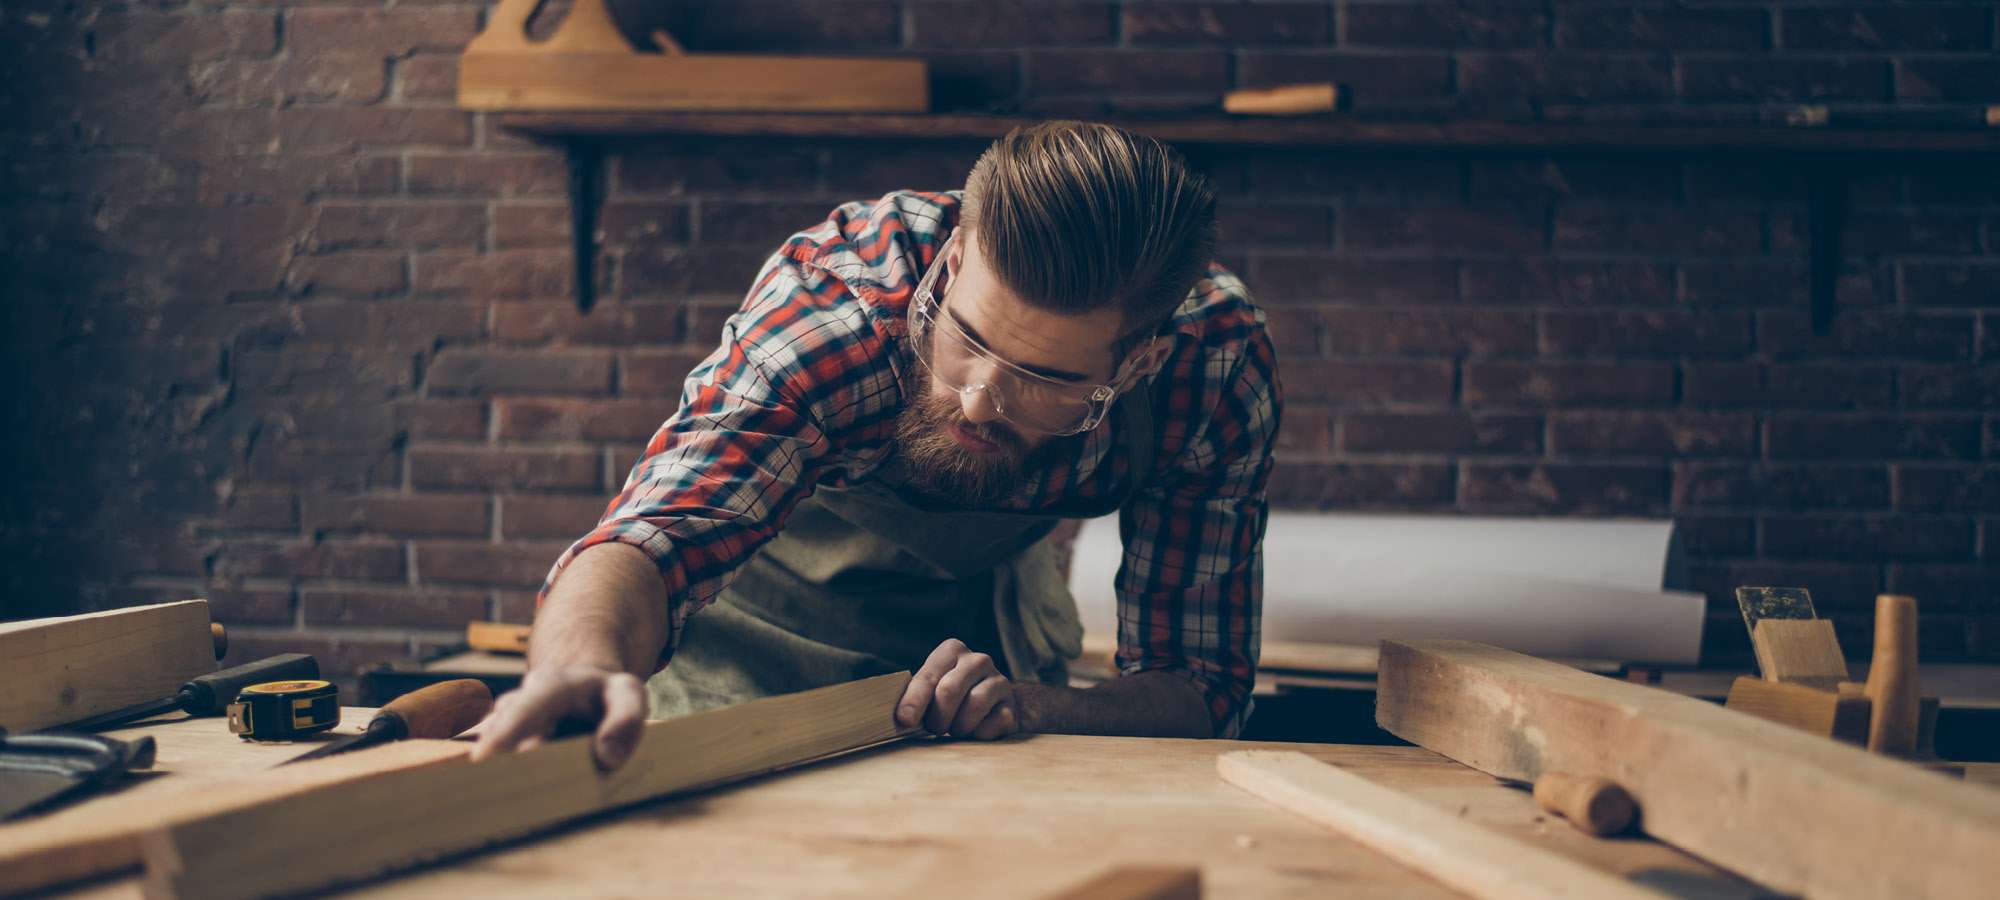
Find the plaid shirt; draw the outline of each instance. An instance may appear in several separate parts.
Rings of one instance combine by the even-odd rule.
[[[764,265],[741,308],[725,323],[720,346],[689,374],[678,409],[656,433],[598,526],[566,551],[548,576],[543,593],[577,552],[611,540],[634,545],[656,561],[670,599],[668,659],[687,618],[721,593],[738,566],[778,533],[793,506],[821,483],[843,485],[867,478],[888,456],[903,398],[893,365],[915,284],[957,222],[957,193],[896,192],[875,201],[843,204],[825,221],[790,238]],[[1263,316],[1236,277],[1213,263],[1168,324],[1176,345],[1152,384],[1158,442],[1152,471],[1131,474],[1110,416],[1093,431],[1071,438],[1077,452],[1032,473],[1004,508],[1029,512],[1063,503],[1113,497],[1136,477],[1139,485],[1120,510],[1125,555],[1115,584],[1119,605],[1118,664],[1125,673],[1163,669],[1191,678],[1203,691],[1218,736],[1235,736],[1247,717],[1257,655],[1267,486],[1282,396]]]

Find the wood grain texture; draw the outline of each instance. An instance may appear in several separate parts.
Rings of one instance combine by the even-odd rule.
[[[418,770],[395,770],[328,788],[308,790],[149,831],[141,840],[148,897],[247,898],[302,892],[389,873],[431,860],[521,837],[567,821],[668,794],[725,784],[897,739],[909,732],[895,727],[892,711],[910,676],[898,673],[650,723],[636,751],[624,766],[608,775],[595,768],[588,735],[554,742],[530,751],[500,755],[476,764],[456,760]]]
[[[1726,708],[1803,730],[1816,735],[1859,745],[1866,742],[1870,713],[1870,700],[1860,693],[1820,689],[1801,684],[1770,681],[1743,676],[1733,683],[1725,703]]]
[[[0,728],[25,732],[65,723],[128,705],[171,696],[189,679],[215,671],[214,644],[207,601],[199,599],[125,608],[73,616],[0,623],[0,705]]]
[[[1200,869],[1186,866],[1118,866],[1071,889],[1048,895],[1047,900],[1202,900],[1202,885]]]
[[[1533,781],[1549,770],[1608,777],[1628,790],[1643,810],[1641,826],[1649,834],[1782,891],[1817,897],[1985,898],[2000,879],[2000,805],[1989,795],[1919,768],[1672,693],[1583,673],[1567,667],[1485,645],[1453,641],[1384,642],[1376,719],[1387,731],[1502,778]]]
[[[1666,895],[1470,823],[1412,797],[1296,752],[1236,751],[1217,757],[1218,771],[1225,780],[1261,798],[1339,832],[1391,858],[1472,897],[1493,900],[1661,898]]]
[[[1601,836],[1619,833],[1629,827],[1636,813],[1636,807],[1629,794],[1615,783],[1600,777],[1585,778],[1557,772],[1544,773],[1533,785],[1533,795],[1539,807],[1563,818],[1585,833]]]
[[[1762,619],[1757,622],[1752,633],[1753,650],[1762,676],[1768,681],[1797,683],[1830,690],[1839,682],[1848,679],[1848,671],[1831,619]]]

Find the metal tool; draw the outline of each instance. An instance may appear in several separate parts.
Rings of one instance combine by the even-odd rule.
[[[151,736],[128,742],[99,736],[61,732],[9,735],[0,729],[0,820],[50,808],[65,799],[70,799],[117,780],[130,770],[150,768],[155,757],[155,744]]]
[[[226,708],[229,729],[244,739],[255,741],[288,741],[333,728],[340,720],[338,689],[332,682],[317,678],[254,684],[244,687]]]
[[[490,689],[478,679],[458,679],[436,683],[402,696],[382,708],[361,733],[346,736],[287,761],[281,765],[329,756],[412,737],[421,738],[448,739],[481,721],[492,709],[493,697]]]
[[[137,704],[86,718],[63,726],[66,730],[85,732],[97,731],[175,711],[184,711],[195,717],[222,715],[226,707],[245,686],[261,682],[319,678],[319,669],[315,659],[307,654],[285,653],[199,677],[184,684],[174,696]]]
[[[1809,591],[1804,588],[1782,587],[1737,587],[1735,593],[1747,630],[1754,635],[1757,622],[1767,618],[1776,619],[1815,619],[1816,615]]]

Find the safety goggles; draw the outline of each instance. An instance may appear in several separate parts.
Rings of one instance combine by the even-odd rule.
[[[1109,384],[1083,384],[1053,379],[1027,370],[996,355],[964,331],[955,316],[943,307],[948,297],[939,296],[934,289],[941,274],[946,280],[944,294],[950,291],[950,253],[955,234],[946,243],[920,281],[908,309],[908,339],[914,355],[935,379],[964,396],[983,391],[1001,417],[1024,429],[1053,436],[1073,435],[1091,430],[1099,424],[1133,372],[1132,359],[1127,359]]]

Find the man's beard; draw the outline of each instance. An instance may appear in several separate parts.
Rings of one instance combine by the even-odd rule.
[[[978,425],[964,418],[960,399],[951,392],[932,390],[932,381],[926,376],[904,394],[913,398],[898,414],[896,425],[896,452],[909,485],[927,495],[952,504],[973,507],[990,507],[1018,492],[1030,465],[1044,464],[1061,441],[1051,439],[1033,448],[1021,435],[998,421]],[[998,446],[999,450],[981,453],[962,446],[947,430],[955,425],[968,434]]]

